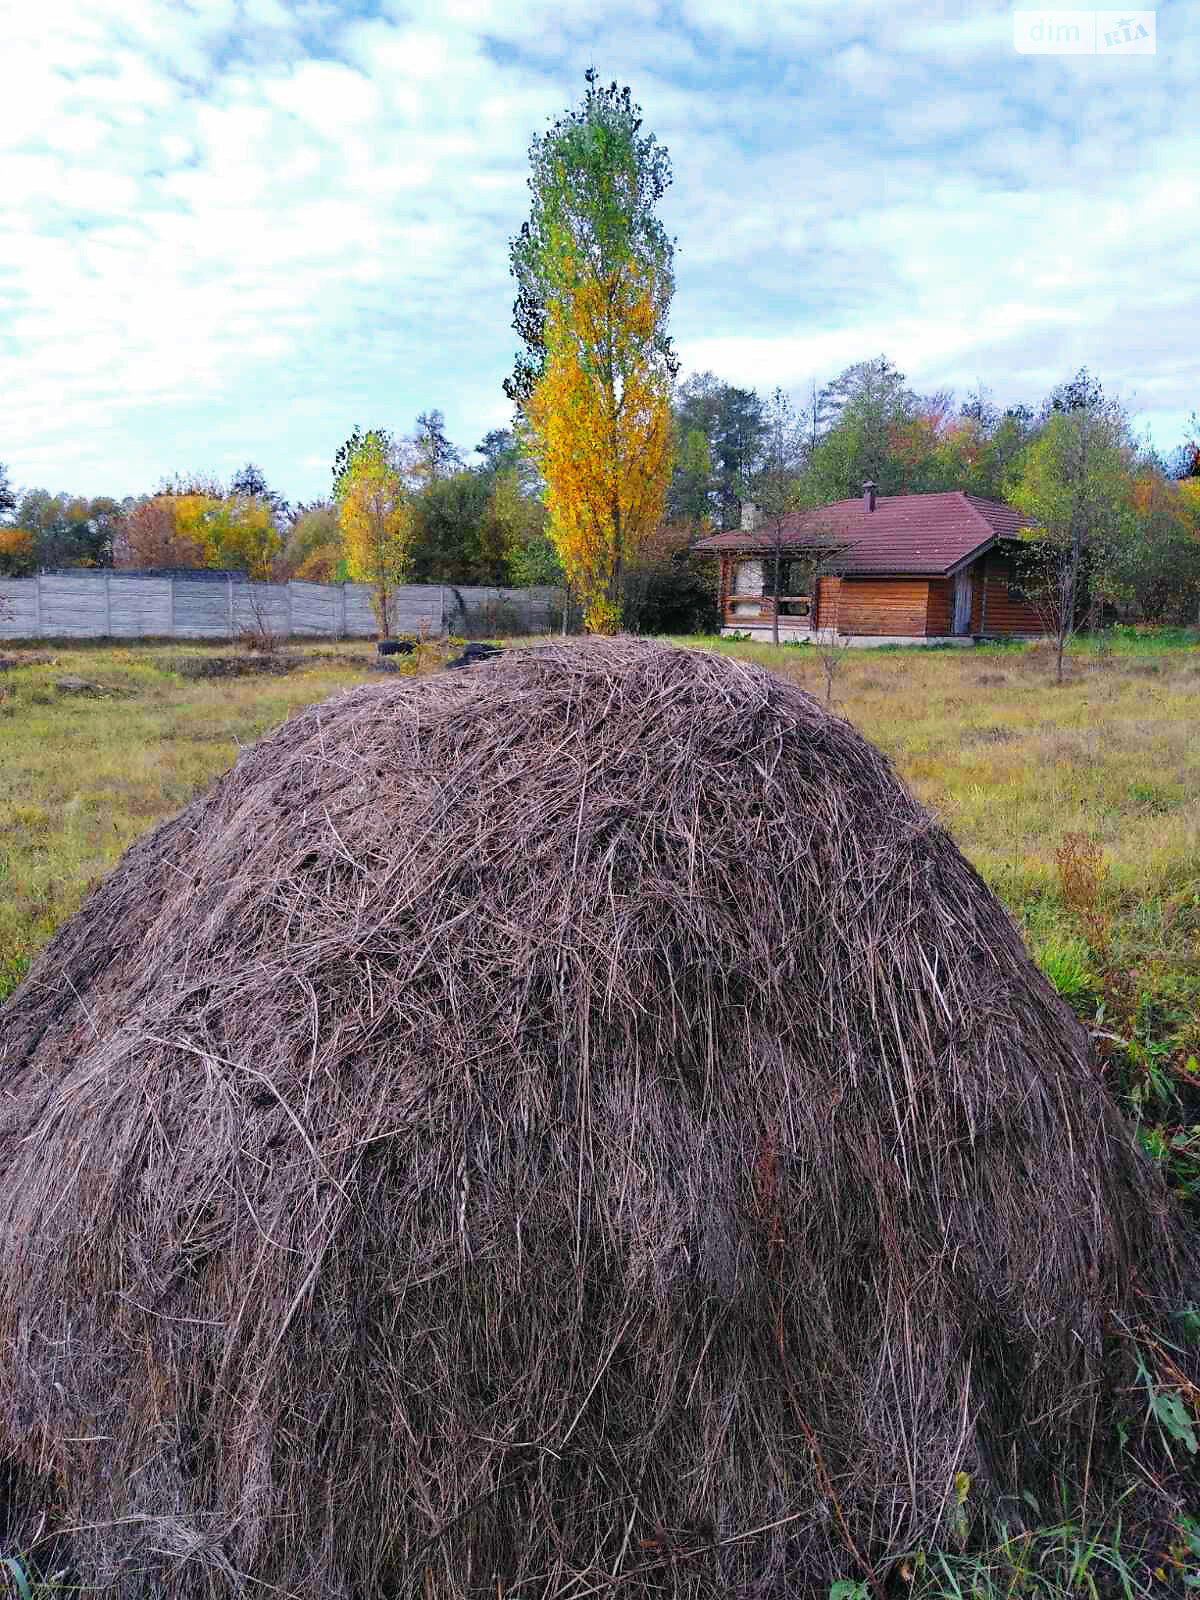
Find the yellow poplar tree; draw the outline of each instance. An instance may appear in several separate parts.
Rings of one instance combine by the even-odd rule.
[[[583,602],[588,631],[611,632],[620,626],[625,569],[661,517],[671,467],[672,437],[668,389],[679,368],[665,327],[673,288],[673,248],[654,209],[671,180],[669,155],[653,136],[641,133],[641,113],[626,89],[599,87],[595,70],[588,70],[585,101],[530,143],[532,213],[510,245],[510,263],[518,285],[513,322],[525,346],[504,389],[520,410],[532,454],[546,483],[551,537],[571,586]]]
[[[653,342],[664,299],[654,264],[630,258],[605,282],[578,268],[573,252],[564,252],[564,270],[560,289],[548,305],[544,330],[545,368],[525,408],[539,467],[546,483],[550,534],[571,588],[583,604],[585,627],[592,632],[614,632],[621,621],[622,575],[661,520],[671,468],[672,424],[667,374]]]
[[[355,448],[338,490],[340,527],[349,577],[372,586],[372,603],[383,639],[389,637],[388,603],[393,590],[404,582],[411,568],[414,519],[403,472],[390,439],[384,432],[372,431]]]

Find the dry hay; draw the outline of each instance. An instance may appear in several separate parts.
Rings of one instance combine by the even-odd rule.
[[[26,1473],[55,1485],[81,1577],[112,1595],[474,1596],[803,1596],[945,1531],[964,1472],[970,1511],[1088,1475],[1093,1504],[1111,1481],[1116,1416],[1141,1437],[1128,1328],[1196,1291],[1196,1270],[1167,1195],[1090,1068],[1086,1037],[1034,967],[1000,905],[871,746],[802,691],[743,661],[621,639],[516,652],[468,671],[358,687],[291,719],[194,803],[140,842],[56,938],[0,1017],[0,1456],[13,1460],[10,1515],[28,1532],[44,1511]]]

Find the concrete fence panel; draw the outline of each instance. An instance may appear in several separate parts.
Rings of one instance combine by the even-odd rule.
[[[0,639],[39,637],[38,595],[35,580],[0,579]]]
[[[206,578],[142,577],[113,572],[82,571],[23,580],[0,579],[0,640],[27,638],[122,638],[233,639],[264,626],[278,636],[372,638],[378,631],[369,585],[325,585],[303,582],[275,585],[217,576]],[[528,632],[546,631],[562,602],[560,591],[550,588],[516,589],[425,584],[401,586],[390,593],[389,626],[393,634],[453,631],[472,620],[513,616]]]
[[[122,578],[114,574],[108,579],[109,601],[109,637],[126,639],[170,636],[172,632],[173,605],[172,600],[172,579],[152,579]]]

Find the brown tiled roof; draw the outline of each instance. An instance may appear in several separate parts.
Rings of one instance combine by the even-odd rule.
[[[876,498],[875,511],[868,511],[861,497],[832,503],[812,511],[793,513],[783,520],[783,547],[788,548],[835,544],[843,547],[835,565],[842,572],[904,574],[937,576],[947,574],[999,539],[1016,539],[1025,520],[1012,506],[960,491]],[[774,531],[751,533],[735,529],[708,536],[691,546],[698,553],[740,552],[757,553],[774,549]]]

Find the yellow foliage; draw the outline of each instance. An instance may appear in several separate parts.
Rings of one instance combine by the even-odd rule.
[[[654,341],[669,302],[670,282],[650,264],[629,258],[608,279],[598,279],[566,248],[558,288],[546,307],[544,374],[528,402],[527,415],[535,455],[546,483],[551,536],[570,584],[582,601],[589,630],[611,632],[619,625],[622,573],[661,518],[671,463],[672,425],[667,377]]]
[[[1200,534],[1200,477],[1190,477],[1178,481],[1178,491],[1194,532]]]
[[[370,434],[354,455],[348,469],[339,506],[339,519],[347,568],[351,578],[372,585],[372,603],[383,637],[389,636],[388,601],[392,589],[402,583],[410,571],[414,524],[411,502],[405,488],[404,477],[394,451],[381,439]]]
[[[254,496],[231,495],[224,496],[192,490],[173,497],[177,537],[196,546],[201,551],[204,566],[216,568],[235,568],[255,581],[267,581],[271,577],[273,561],[283,545],[269,503]]]
[[[34,545],[32,533],[24,529],[15,527],[0,527],[0,576],[15,577],[25,576],[34,572]]]
[[[336,570],[343,557],[341,542],[332,541],[312,548],[299,565],[293,575],[297,580],[324,583],[334,582]]]

